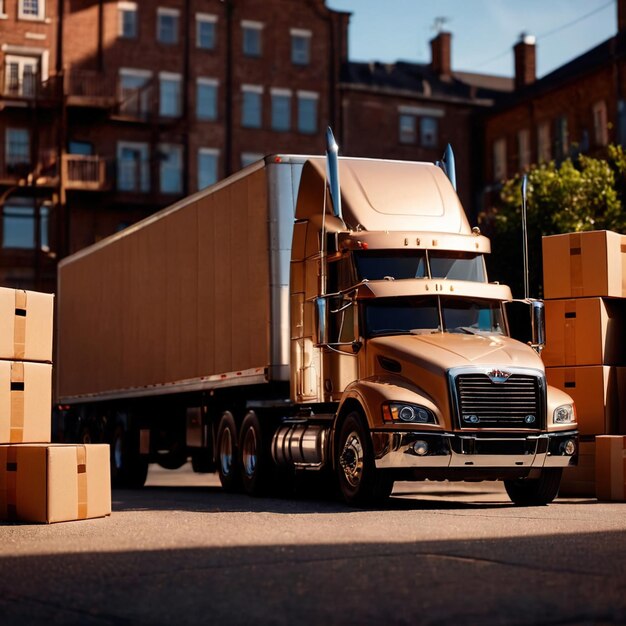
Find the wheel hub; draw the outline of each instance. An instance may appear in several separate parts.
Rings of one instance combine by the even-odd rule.
[[[257,444],[255,432],[253,428],[249,428],[245,436],[243,445],[242,456],[243,467],[247,476],[253,476],[255,472],[257,463]]]
[[[356,432],[352,432],[347,438],[340,456],[339,461],[345,477],[348,482],[352,487],[356,487],[360,482],[363,472],[364,454],[362,444]]]
[[[231,473],[233,460],[233,452],[232,439],[230,430],[226,428],[223,432],[220,444],[220,463],[223,476],[227,476]]]

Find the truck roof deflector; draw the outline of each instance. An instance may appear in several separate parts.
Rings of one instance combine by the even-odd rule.
[[[449,179],[455,191],[457,190],[456,179],[455,160],[453,150],[450,144],[447,144],[442,160],[438,162],[438,164],[447,176]]]
[[[334,216],[343,221],[341,203],[341,195],[338,162],[338,146],[335,140],[332,130],[328,126],[326,134],[326,138],[327,146],[326,151],[328,178],[331,198],[333,206],[333,212]]]

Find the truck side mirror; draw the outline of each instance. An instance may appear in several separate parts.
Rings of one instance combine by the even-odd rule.
[[[537,300],[531,300],[531,317],[532,347],[536,349],[539,353],[545,346],[545,313],[544,302]]]
[[[317,345],[324,345],[328,343],[328,302],[326,297],[317,297],[315,300],[316,322],[317,338]]]

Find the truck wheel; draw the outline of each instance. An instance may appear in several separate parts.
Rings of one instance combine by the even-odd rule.
[[[222,416],[219,423],[216,439],[217,461],[219,479],[224,490],[230,492],[235,492],[239,490],[241,482],[241,477],[239,463],[239,451],[237,443],[237,429],[235,421],[230,412],[225,412]]]
[[[393,481],[375,468],[371,441],[360,412],[354,411],[348,415],[341,426],[336,451],[335,463],[340,491],[344,499],[349,505],[363,507],[381,503],[390,496],[393,486]]]
[[[269,441],[266,445],[266,438],[257,415],[251,410],[244,419],[241,429],[240,437],[241,473],[242,482],[245,492],[252,496],[261,496],[267,493],[270,482],[272,468]]]
[[[138,432],[135,438],[119,424],[115,431],[111,447],[111,479],[113,487],[122,488],[140,488],[144,486],[147,477],[148,469],[148,463],[147,458],[143,457],[139,454]]]
[[[558,493],[562,474],[562,468],[549,468],[542,470],[539,479],[525,479],[505,480],[504,483],[506,491],[513,503],[519,506],[536,506],[545,505],[553,501],[556,497]]]

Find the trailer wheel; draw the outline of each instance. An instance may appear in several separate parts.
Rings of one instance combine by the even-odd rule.
[[[519,506],[539,506],[548,504],[554,500],[558,494],[562,475],[562,468],[549,468],[542,470],[540,477],[537,479],[527,479],[505,480],[504,483],[506,491],[513,503]]]
[[[139,449],[138,432],[134,437],[132,432],[126,431],[122,425],[118,425],[115,430],[111,446],[111,479],[113,487],[122,488],[140,488],[144,486],[147,477],[148,467],[148,459],[139,455]]]
[[[239,450],[237,440],[237,428],[234,418],[230,412],[224,412],[219,422],[216,440],[217,461],[218,473],[221,484],[224,490],[230,492],[235,492],[239,490],[241,484],[241,480],[239,460]]]
[[[352,506],[366,507],[384,502],[390,495],[393,488],[393,480],[375,469],[373,451],[371,441],[360,412],[354,411],[347,415],[340,428],[335,463],[340,491],[345,501]]]
[[[266,437],[256,412],[250,411],[244,419],[241,429],[240,437],[241,471],[242,484],[247,494],[253,496],[261,496],[267,493],[270,482],[272,467],[269,442]]]

